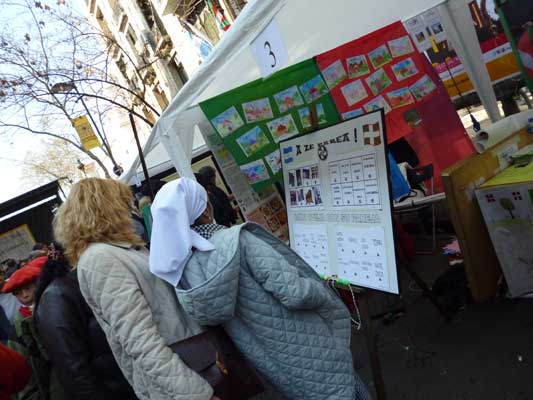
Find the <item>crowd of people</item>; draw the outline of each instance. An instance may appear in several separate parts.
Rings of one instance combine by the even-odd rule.
[[[229,197],[216,186],[214,171],[204,169],[197,177],[200,184],[190,179],[180,178],[161,187],[153,201],[145,201],[137,207],[129,187],[117,181],[94,178],[84,179],[73,186],[68,197],[55,214],[53,226],[55,242],[49,245],[37,245],[27,259],[18,263],[10,260],[0,274],[1,367],[0,399],[139,399],[226,400],[194,364],[184,362],[173,349],[175,344],[185,343],[213,326],[222,327],[262,382],[262,389],[253,399],[370,399],[367,389],[354,370],[350,346],[350,316],[346,307],[309,266],[288,247],[255,224],[234,225],[237,215]]]

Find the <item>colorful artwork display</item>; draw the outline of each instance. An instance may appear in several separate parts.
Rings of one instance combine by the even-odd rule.
[[[359,108],[342,114],[342,119],[345,120],[351,119],[361,115],[365,113],[364,112],[363,109]]]
[[[300,106],[304,104],[302,97],[296,86],[293,86],[280,92],[273,95],[275,101],[277,105],[280,112],[283,113],[295,107]]]
[[[383,91],[391,85],[393,84],[391,80],[383,69],[379,69],[367,78],[366,82],[369,87],[374,95],[377,95]]]
[[[265,157],[265,159],[271,170],[273,174],[277,174],[281,169],[282,166],[281,161],[281,154],[279,149],[278,149],[273,152],[269,154]]]
[[[298,112],[302,126],[305,129],[312,127],[311,113],[308,107],[306,107],[298,110]]]
[[[286,139],[299,133],[297,127],[293,118],[291,114],[288,114],[267,123],[267,126],[272,136],[276,142],[278,142],[283,139]]]
[[[370,71],[365,55],[360,55],[352,57],[346,59],[349,77],[351,79],[357,78],[368,74]]]
[[[412,133],[412,123],[403,117],[406,112],[422,103],[427,102],[438,95],[433,80],[432,67],[417,50],[414,43],[403,24],[398,21],[315,57],[319,67],[323,70],[339,60],[346,60],[345,69],[349,77],[330,91],[339,112],[345,120],[357,115],[363,110],[370,111],[382,107],[386,110],[386,123],[390,128],[387,133],[387,139],[391,142]],[[421,80],[427,74],[429,80]]]
[[[434,82],[426,75],[425,75],[409,88],[416,100],[421,100],[436,90],[436,86]]]
[[[340,60],[337,60],[322,71],[322,73],[327,84],[330,89],[334,88],[336,86],[340,83],[347,78],[346,72]]]
[[[304,98],[307,103],[311,103],[319,98],[324,95],[328,93],[328,88],[326,84],[320,75],[313,78],[301,85],[300,84],[300,89]]]
[[[415,102],[408,88],[404,87],[406,88],[402,88],[388,92],[387,94],[391,107],[394,109],[405,106],[411,104]]]
[[[414,63],[411,57],[406,59],[398,63],[393,65],[391,68],[395,76],[398,81],[402,81],[415,75],[419,73],[419,72]]]
[[[408,35],[396,39],[392,40],[388,42],[389,47],[393,57],[395,58],[403,56],[415,52],[411,41]]]
[[[328,122],[324,108],[325,107],[321,104],[317,104],[316,107],[317,116],[318,124],[321,125],[325,124]]]
[[[364,110],[365,108],[366,112],[370,112],[378,110],[383,108],[386,114],[390,112],[391,108],[387,102],[383,97],[382,95],[379,95],[369,102],[364,105]]]
[[[245,174],[249,182],[253,184],[269,179],[269,176],[266,165],[262,159],[240,166],[241,171]]]
[[[264,98],[252,101],[242,104],[243,110],[245,114],[246,122],[250,123],[273,118],[272,109],[268,98]]]
[[[387,64],[392,61],[391,55],[386,45],[382,45],[369,52],[369,58],[375,70]]]
[[[342,93],[347,102],[350,106],[355,104],[368,97],[368,94],[361,80],[357,80],[353,82],[346,85],[341,88]]]
[[[211,121],[216,131],[223,137],[227,136],[238,129],[244,125],[244,122],[234,106],[232,106],[225,111],[214,118]]]
[[[237,139],[237,142],[246,156],[249,157],[261,149],[265,146],[269,144],[269,139],[264,133],[258,125]]]

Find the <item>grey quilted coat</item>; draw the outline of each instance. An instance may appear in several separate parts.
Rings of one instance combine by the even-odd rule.
[[[213,392],[211,386],[202,378],[183,363],[177,355],[172,352],[168,345],[201,332],[201,327],[183,312],[177,301],[172,287],[162,280],[151,274],[148,267],[148,254],[146,250],[135,250],[129,243],[115,243],[113,244],[91,244],[82,255],[77,265],[78,277],[82,293],[100,325],[104,331],[115,358],[124,375],[134,389],[138,398],[142,400],[210,400]]]
[[[237,346],[261,375],[269,381],[282,395],[291,400],[357,400],[370,398],[364,385],[354,371],[349,343],[351,331],[349,314],[345,306],[304,261],[283,243],[255,224],[245,224],[217,232],[210,240],[217,246],[215,250],[208,252],[195,252],[188,263],[176,292],[179,300],[185,311],[202,325],[213,325],[222,324]]]

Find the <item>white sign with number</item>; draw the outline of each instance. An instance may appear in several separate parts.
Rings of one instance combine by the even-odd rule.
[[[256,60],[260,68],[261,74],[264,77],[268,77],[276,71],[284,67],[288,62],[288,53],[282,40],[278,25],[274,19],[269,24],[252,42],[250,46]]]

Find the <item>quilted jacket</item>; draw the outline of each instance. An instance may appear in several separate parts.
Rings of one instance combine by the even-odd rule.
[[[177,303],[173,288],[163,281],[151,274],[148,268],[148,252],[143,249],[136,250],[128,243],[104,244],[91,244],[82,255],[77,265],[79,283],[82,293],[100,325],[104,331],[115,358],[124,375],[134,389],[139,399],[162,400],[210,400],[213,393],[212,389],[206,381],[184,364],[168,345],[201,332],[200,326],[188,317]]]
[[[275,389],[291,400],[357,400],[370,398],[364,385],[354,371],[349,343],[351,331],[349,314],[344,305],[307,264],[287,246],[255,224],[245,224],[215,233],[211,240],[216,246],[215,250],[208,252],[195,252],[188,263],[176,292],[179,300],[185,311],[202,325],[213,325],[222,324],[237,346],[259,373],[271,383]]]

